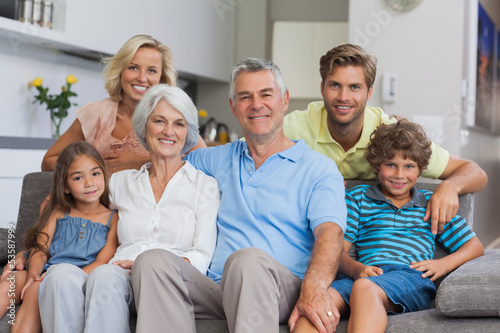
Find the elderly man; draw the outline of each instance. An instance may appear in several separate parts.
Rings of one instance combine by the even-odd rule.
[[[282,129],[284,114],[288,106],[289,96],[279,69],[270,61],[250,57],[237,65],[232,71],[229,103],[242,128],[246,140],[212,148],[202,148],[188,154],[187,158],[195,167],[216,178],[220,185],[221,203],[217,219],[218,230],[217,245],[207,277],[190,267],[188,263],[163,250],[153,250],[140,255],[132,272],[132,282],[138,313],[137,332],[155,332],[167,327],[173,332],[195,332],[194,318],[226,318],[231,332],[277,332],[279,324],[289,323],[292,329],[300,316],[306,316],[322,332],[332,332],[338,324],[339,314],[327,290],[335,277],[342,249],[342,242],[346,216],[343,179],[333,161],[307,147],[303,140],[293,141],[286,138]]]

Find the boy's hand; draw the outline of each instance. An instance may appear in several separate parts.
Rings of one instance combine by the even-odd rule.
[[[383,270],[382,269],[378,267],[372,266],[362,265],[364,266],[360,266],[360,268],[356,273],[354,277],[354,281],[360,278],[367,277],[382,275],[383,274]]]
[[[431,281],[434,281],[439,278],[445,275],[450,271],[443,261],[438,260],[428,260],[417,262],[411,262],[411,265],[408,267],[418,270],[424,273],[420,276],[423,278],[430,278]]]

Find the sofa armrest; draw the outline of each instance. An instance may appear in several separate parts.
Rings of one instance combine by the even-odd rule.
[[[500,250],[485,250],[485,254],[466,263],[447,276],[441,283],[436,296],[436,308],[444,315],[455,317],[483,317],[492,316],[496,317],[500,316]]]
[[[0,271],[7,262],[8,254],[8,245],[9,229],[5,228],[0,228]]]

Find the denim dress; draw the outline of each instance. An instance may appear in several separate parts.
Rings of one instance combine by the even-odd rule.
[[[115,212],[114,210],[110,216],[107,225],[103,224],[79,217],[68,216],[66,213],[64,217],[58,219],[56,227],[49,251],[50,257],[43,269],[44,273],[50,266],[61,263],[67,263],[75,265],[80,268],[87,266],[95,260],[99,252],[104,246],[106,242],[110,222]]]

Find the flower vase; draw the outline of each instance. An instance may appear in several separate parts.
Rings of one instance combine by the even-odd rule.
[[[51,122],[52,138],[56,139],[60,137],[60,128],[63,118],[56,117],[51,111]]]

